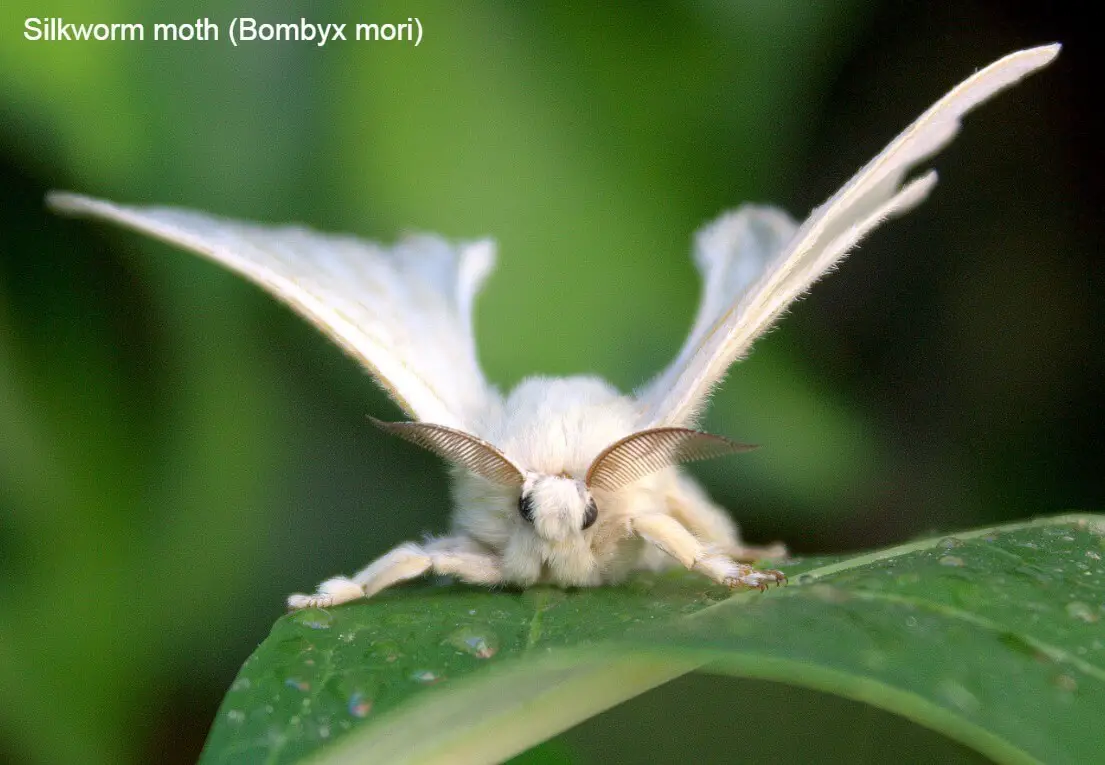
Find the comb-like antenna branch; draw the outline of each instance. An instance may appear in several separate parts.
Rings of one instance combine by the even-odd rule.
[[[382,430],[419,446],[496,484],[507,486],[521,486],[525,480],[522,470],[491,444],[471,434],[441,425],[417,422],[385,422],[369,417],[370,421]]]
[[[586,475],[587,487],[615,491],[645,476],[670,466],[755,449],[755,445],[739,443],[718,435],[681,427],[660,427],[631,434],[604,449],[592,463]]]

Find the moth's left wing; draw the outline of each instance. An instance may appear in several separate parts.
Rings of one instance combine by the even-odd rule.
[[[958,133],[961,118],[977,105],[1053,60],[1061,47],[1057,44],[1012,53],[973,75],[940,99],[806,220],[792,235],[777,213],[758,211],[738,212],[729,226],[716,229],[723,234],[700,238],[697,262],[704,278],[703,305],[686,344],[673,364],[637,393],[643,428],[693,424],[711,390],[724,376],[730,365],[746,354],[752,342],[772,324],[786,308],[844,256],[866,234],[884,220],[906,212],[921,202],[933,187],[937,176],[931,171],[907,182],[905,177],[919,163],[946,145]],[[712,244],[712,251],[704,254],[703,243]],[[747,272],[733,278],[743,267]]]
[[[296,226],[273,227],[230,220],[188,210],[157,207],[129,207],[73,194],[51,193],[47,202],[58,212],[107,219],[198,253],[253,281],[303,315],[359,360],[412,418],[470,432],[500,395],[486,382],[477,360],[471,317],[475,296],[494,264],[494,245],[488,240],[458,246],[432,235],[415,235],[389,248],[349,236],[324,234]]]

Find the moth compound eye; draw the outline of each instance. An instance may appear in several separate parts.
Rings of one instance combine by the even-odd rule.
[[[582,530],[585,530],[591,527],[597,519],[598,511],[595,500],[591,498],[586,507],[582,526]]]
[[[533,522],[535,510],[531,494],[524,493],[519,496],[518,506],[519,512],[524,519],[530,522]]]

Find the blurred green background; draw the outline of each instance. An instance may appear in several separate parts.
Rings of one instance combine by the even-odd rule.
[[[1057,64],[972,115],[961,138],[935,162],[943,180],[924,207],[873,236],[736,369],[714,400],[706,426],[765,448],[695,470],[756,541],[786,540],[798,552],[833,552],[890,544],[922,533],[1074,508],[1101,509],[1103,492],[1102,321],[1102,125],[1097,27],[1072,5],[950,0],[935,3],[669,2],[617,8],[579,3],[245,3],[62,2],[7,1],[0,39],[0,761],[39,763],[192,762],[233,673],[281,612],[284,595],[359,566],[399,541],[446,528],[443,470],[432,458],[367,426],[365,414],[394,419],[400,413],[337,347],[255,288],[203,261],[118,229],[50,217],[41,206],[44,191],[61,187],[129,202],[183,205],[240,218],[304,223],[388,241],[408,228],[498,239],[501,261],[478,308],[483,365],[503,388],[532,373],[596,372],[629,390],[668,362],[688,329],[698,290],[688,245],[696,227],[744,200],[778,203],[801,218],[943,92],[980,66],[1016,48],[1057,40],[1067,45]],[[844,756],[861,759],[906,749],[923,762],[941,742],[901,734],[902,725],[818,698],[714,680],[707,693],[765,697],[773,724],[758,729],[761,749],[737,749],[750,732],[737,729],[712,752],[785,761],[800,738],[830,760],[825,740],[857,739]],[[232,16],[295,22],[301,15],[320,22],[422,20],[423,44],[231,44],[224,33]],[[218,43],[48,43],[23,40],[23,19],[50,15],[76,22],[188,21],[206,15],[224,28]],[[531,753],[530,760],[592,762],[611,730],[647,729],[685,708],[687,684],[654,694]],[[728,706],[701,704],[677,726],[699,719],[716,734]],[[841,734],[849,714],[868,735]]]

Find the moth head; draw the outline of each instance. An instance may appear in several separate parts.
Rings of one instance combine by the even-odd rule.
[[[370,418],[373,423],[384,431],[422,447],[492,483],[518,492],[517,508],[519,515],[542,538],[551,542],[561,541],[594,525],[602,510],[592,492],[616,492],[646,476],[676,464],[751,450],[756,446],[736,442],[720,436],[682,427],[664,427],[639,431],[623,438],[606,447],[591,463],[583,481],[565,473],[553,475],[524,470],[493,445],[476,436],[447,426],[418,422],[385,422]]]
[[[670,466],[755,449],[755,445],[739,443],[718,435],[681,427],[661,427],[636,432],[617,441],[604,449],[592,462],[586,474],[585,483],[588,490],[595,489],[608,492],[616,492],[644,477]]]
[[[560,541],[572,534],[584,531],[596,523],[602,512],[602,493],[614,493],[647,476],[673,465],[751,450],[757,446],[736,442],[721,436],[681,427],[663,427],[636,432],[617,441],[604,449],[592,462],[582,481],[565,474],[557,475],[527,474],[521,488],[518,504],[519,514],[532,524],[537,534],[548,541]],[[601,492],[597,500],[594,491]]]
[[[584,482],[567,475],[546,475],[531,472],[526,478],[519,495],[518,508],[520,516],[533,525],[535,532],[545,540],[554,542],[564,540],[574,533],[585,531],[594,524],[598,516],[598,509],[594,499]]]
[[[597,517],[597,508],[584,482],[565,475],[547,475],[522,469],[492,444],[471,434],[445,426],[418,422],[385,422],[370,418],[373,423],[384,431],[420,446],[494,484],[517,491],[519,515],[543,538],[549,541],[560,541],[593,525]]]

